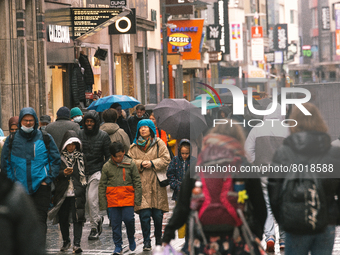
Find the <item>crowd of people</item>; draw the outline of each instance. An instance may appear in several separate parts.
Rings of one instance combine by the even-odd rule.
[[[336,172],[339,167],[340,142],[331,140],[327,132],[327,126],[316,106],[310,103],[303,104],[313,115],[304,115],[297,107],[293,107],[289,119],[297,121],[297,125],[281,126],[280,104],[272,114],[263,117],[272,121],[246,131],[239,125],[218,125],[208,131],[195,152],[189,139],[171,140],[164,130],[159,129],[154,114],[147,114],[143,105],[136,105],[135,114],[126,119],[125,113],[120,104],[115,103],[101,114],[91,110],[84,113],[77,107],[73,108],[61,107],[57,112],[56,122],[51,122],[51,116],[44,115],[39,118],[33,108],[23,108],[18,116],[10,118],[8,125],[9,134],[2,145],[0,183],[0,206],[5,206],[8,210],[0,210],[0,226],[10,230],[0,232],[0,254],[45,254],[47,226],[47,219],[59,224],[62,240],[60,251],[67,251],[72,245],[69,227],[73,224],[73,253],[82,253],[81,243],[84,222],[89,221],[91,228],[88,240],[98,240],[103,230],[103,211],[107,214],[112,230],[114,247],[113,254],[122,254],[122,221],[125,225],[130,251],[136,250],[135,231],[135,212],[139,216],[143,237],[143,251],[152,251],[151,234],[151,217],[154,224],[155,245],[168,245],[178,229],[178,236],[186,240],[181,252],[188,254],[262,254],[275,251],[275,242],[287,254],[307,255],[332,254],[335,235],[335,227],[340,221],[340,179],[328,177],[320,179],[317,175],[299,176],[295,175],[284,178],[236,175],[228,171],[214,177],[195,171],[196,166],[219,165],[239,170],[242,166],[289,166],[293,164],[331,164]],[[168,184],[173,193],[171,198],[177,203],[162,235],[163,215],[170,210],[167,191]],[[276,240],[275,223],[279,225],[280,239]],[[261,238],[265,239],[266,246],[262,249]],[[219,118],[228,118],[222,110]]]

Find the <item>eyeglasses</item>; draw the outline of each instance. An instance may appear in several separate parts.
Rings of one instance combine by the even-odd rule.
[[[22,122],[29,123],[34,123],[35,122],[34,118],[33,120],[22,119]]]

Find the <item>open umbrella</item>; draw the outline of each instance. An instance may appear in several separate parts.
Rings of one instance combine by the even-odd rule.
[[[132,108],[133,107],[139,104],[140,104],[140,102],[134,98],[130,96],[122,95],[111,95],[99,99],[91,103],[91,105],[86,109],[91,110],[95,110],[98,112],[102,112],[107,109],[109,109],[112,104],[115,103],[119,103],[122,107],[122,109]]]
[[[202,104],[202,95],[200,95],[196,97],[195,100],[191,101],[190,103],[197,107],[201,108]],[[211,109],[221,106],[218,104],[217,106],[215,103],[211,103],[207,102],[207,109]],[[206,96],[207,100],[211,99],[211,96],[206,94]]]
[[[158,127],[164,130],[174,138],[179,139],[187,138],[188,139],[194,139],[198,137],[207,128],[207,124],[203,115],[201,115],[201,110],[193,105],[185,99],[164,99],[154,108],[154,112],[156,119]]]
[[[233,104],[233,96],[231,92],[225,92],[227,93],[223,93],[219,94],[220,97],[223,104]],[[247,104],[247,97],[248,96],[244,95],[244,103]],[[258,104],[256,100],[253,97],[253,105],[254,105]],[[207,102],[210,103],[214,103],[214,101],[212,98]],[[219,102],[218,98],[219,97],[215,96],[214,97],[217,103],[218,102]]]

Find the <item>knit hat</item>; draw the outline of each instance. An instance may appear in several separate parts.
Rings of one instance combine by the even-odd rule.
[[[48,123],[48,125],[51,121],[51,117],[48,115],[44,115],[40,117],[40,122],[44,123]]]
[[[81,108],[75,107],[71,109],[70,113],[70,117],[71,119],[76,116],[83,116],[83,114],[81,110],[79,109]]]
[[[70,112],[69,108],[68,108],[64,106],[62,107],[60,107],[57,112],[57,118],[61,118],[61,117],[70,119]]]

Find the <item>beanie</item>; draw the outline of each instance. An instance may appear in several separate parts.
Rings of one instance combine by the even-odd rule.
[[[79,109],[81,108],[75,107],[71,109],[70,113],[70,117],[71,119],[76,116],[82,116],[83,114],[81,110]]]
[[[70,119],[70,111],[67,107],[63,106],[62,108],[61,106],[57,112],[57,118],[63,117],[64,118]]]

